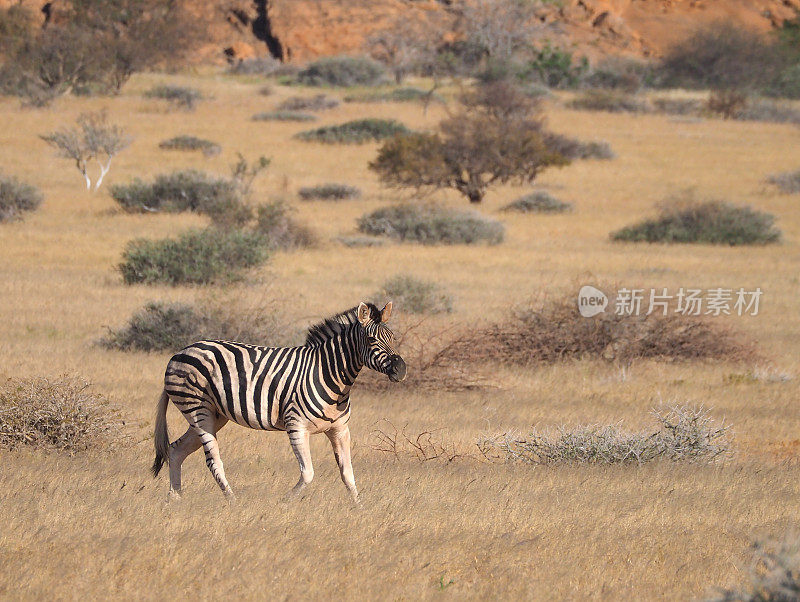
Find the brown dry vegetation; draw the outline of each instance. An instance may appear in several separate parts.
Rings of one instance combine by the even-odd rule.
[[[428,599],[442,594],[460,598],[547,599],[689,599],[740,583],[750,541],[781,535],[800,519],[800,416],[797,406],[800,365],[800,218],[795,197],[777,194],[760,184],[767,174],[797,169],[797,130],[791,126],[715,120],[677,122],[667,116],[602,114],[548,107],[549,128],[573,137],[608,140],[619,157],[612,161],[584,161],[544,174],[539,184],[580,208],[572,213],[548,216],[499,214],[507,227],[506,241],[494,247],[389,245],[367,248],[343,247],[333,239],[354,233],[357,217],[398,197],[381,187],[367,168],[377,145],[332,147],[292,139],[304,124],[249,121],[263,106],[259,81],[202,73],[192,76],[135,76],[118,99],[64,98],[42,111],[21,110],[16,99],[0,99],[0,165],[44,193],[45,203],[23,221],[0,225],[0,376],[20,378],[78,372],[121,407],[131,441],[115,450],[89,450],[71,456],[22,448],[1,454],[0,489],[0,597],[10,599],[103,597],[306,598]],[[166,504],[167,479],[151,480],[153,414],[168,353],[111,352],[94,344],[106,326],[117,327],[149,300],[194,302],[206,292],[191,287],[125,286],[114,269],[128,240],[139,237],[162,238],[207,222],[194,214],[128,214],[119,212],[110,196],[83,192],[68,161],[56,158],[37,134],[52,131],[81,113],[102,108],[136,138],[109,175],[109,185],[194,166],[225,175],[236,154],[273,157],[268,172],[254,184],[254,198],[294,198],[300,186],[343,179],[364,191],[358,203],[295,203],[298,218],[312,226],[322,242],[316,248],[277,253],[232,289],[256,305],[277,281],[292,327],[299,327],[368,298],[392,274],[403,272],[442,283],[457,301],[455,313],[430,317],[431,333],[455,323],[510,322],[512,307],[535,295],[603,281],[642,287],[760,287],[765,292],[759,316],[713,318],[756,342],[771,370],[796,376],[775,380],[753,363],[637,360],[627,368],[595,358],[520,367],[485,362],[494,387],[452,391],[396,386],[378,392],[357,387],[353,394],[354,467],[364,506],[351,507],[324,436],[311,438],[317,478],[305,497],[286,504],[280,499],[296,480],[297,466],[284,435],[228,426],[220,434],[222,458],[239,502],[228,508],[198,453],[184,463],[184,500]],[[637,431],[648,424],[647,410],[667,399],[704,406],[733,425],[735,456],[717,465],[572,466],[546,467],[441,458],[426,462],[374,450],[374,431],[387,419],[411,435],[434,431],[457,449],[471,449],[482,434],[562,425],[618,423]],[[755,248],[611,243],[608,233],[651,214],[653,203],[690,185],[701,194],[746,203],[775,215],[784,235],[782,244]],[[346,103],[319,116],[323,126],[363,117],[396,118],[416,129],[431,128],[445,113],[438,106]],[[160,83],[197,86],[207,98],[193,113],[171,112],[140,94]],[[157,150],[159,140],[188,131],[221,144],[223,153],[207,159]],[[481,209],[488,216],[527,190],[505,185],[488,194]],[[466,203],[453,194],[440,193],[437,200],[454,208]],[[275,104],[299,92],[274,85]],[[170,410],[172,437],[183,432],[182,418]]]

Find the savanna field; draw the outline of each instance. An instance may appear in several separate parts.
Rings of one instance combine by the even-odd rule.
[[[45,109],[23,109],[15,98],[0,99],[0,163],[2,170],[41,189],[45,203],[22,220],[0,225],[0,378],[75,376],[88,380],[120,412],[119,441],[72,454],[20,447],[0,452],[0,597],[5,599],[154,598],[181,596],[262,599],[547,599],[668,600],[701,599],[747,580],[752,542],[786,536],[800,522],[800,245],[798,195],[780,194],[764,178],[800,167],[800,132],[795,125],[582,111],[566,108],[567,93],[544,101],[548,129],[580,139],[608,141],[617,158],[584,161],[545,171],[535,185],[574,206],[572,211],[555,215],[506,213],[499,208],[531,190],[529,186],[493,187],[476,210],[505,224],[506,240],[495,246],[391,244],[372,247],[345,247],[336,238],[354,235],[360,215],[416,195],[382,186],[368,166],[379,144],[327,145],[292,138],[300,130],[367,117],[393,118],[418,131],[433,128],[447,113],[442,104],[351,102],[323,111],[315,124],[250,120],[293,95],[312,96],[319,90],[275,84],[271,96],[260,95],[263,80],[206,69],[191,75],[136,75],[117,98],[63,97]],[[184,462],[183,500],[167,502],[168,478],[149,476],[155,408],[169,352],[110,351],[97,343],[149,301],[228,302],[273,308],[293,332],[368,299],[397,273],[435,282],[452,295],[453,312],[426,318],[417,336],[515,322],[518,308],[569,295],[588,283],[604,288],[725,288],[763,291],[758,315],[713,317],[756,346],[750,359],[676,361],[585,359],[517,367],[491,362],[475,367],[491,381],[466,390],[412,386],[354,387],[352,397],[353,463],[362,505],[350,502],[325,436],[311,437],[316,479],[298,500],[283,500],[297,478],[297,463],[284,434],[258,432],[230,425],[219,436],[222,459],[238,500],[229,506],[197,453]],[[110,186],[190,167],[226,176],[237,152],[251,160],[263,155],[272,161],[253,182],[253,202],[283,198],[319,240],[315,247],[273,252],[268,262],[233,284],[206,286],[125,285],[117,268],[127,242],[140,237],[158,239],[208,224],[205,216],[187,213],[125,213],[108,194]],[[540,465],[486,460],[475,444],[482,436],[580,424],[618,424],[635,431],[652,426],[651,410],[665,404],[703,406],[731,426],[731,452],[711,463],[659,462],[606,466]],[[656,203],[689,187],[698,197],[724,199],[773,214],[783,235],[780,244],[760,246],[677,245],[611,242],[609,233],[654,214]],[[115,160],[99,192],[88,193],[75,167],[38,137],[73,123],[79,114],[102,109],[135,139]],[[206,96],[193,111],[177,110],[142,93],[161,83],[193,86]],[[333,202],[299,200],[299,188],[328,182],[358,186],[361,198]],[[396,429],[414,438],[424,432],[445,452],[421,459],[408,444],[388,453],[380,441]],[[185,133],[219,143],[218,156],[162,150],[158,143]],[[463,210],[468,202],[453,192],[436,192],[431,200]],[[172,407],[168,414],[172,439],[185,431],[184,419]],[[396,304],[398,328],[416,320]]]

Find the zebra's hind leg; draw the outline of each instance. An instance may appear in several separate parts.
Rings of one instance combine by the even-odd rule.
[[[331,429],[325,432],[331,443],[333,450],[340,472],[341,478],[352,497],[356,503],[359,499],[354,477],[351,459],[351,442],[349,426],[345,425],[344,428]]]
[[[298,494],[313,480],[314,472],[311,456],[309,441],[309,433],[305,430],[296,430],[289,428],[288,433],[291,445],[299,464],[301,474],[297,483],[289,493],[290,495],[294,495]]]
[[[223,492],[229,499],[233,498],[233,492],[229,485],[225,476],[223,464],[219,452],[219,447],[216,435],[217,430],[228,421],[225,417],[224,420],[217,428],[218,419],[211,418],[205,414],[201,414],[192,425],[199,435],[206,459],[206,463],[212,475]]]
[[[184,460],[202,446],[201,435],[195,427],[190,426],[184,434],[170,445],[169,454],[170,498],[180,498],[181,492],[181,467]],[[215,420],[215,433],[219,431],[228,421],[226,417],[218,415]]]

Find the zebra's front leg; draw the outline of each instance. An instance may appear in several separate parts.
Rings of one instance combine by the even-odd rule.
[[[309,434],[307,430],[303,429],[296,430],[291,428],[288,432],[291,445],[299,464],[300,472],[300,478],[290,493],[295,495],[300,493],[313,479],[314,473],[310,451]]]
[[[330,429],[326,433],[331,443],[333,450],[340,472],[341,478],[352,497],[354,501],[358,502],[358,494],[355,482],[351,459],[351,438],[348,424],[339,429]]]

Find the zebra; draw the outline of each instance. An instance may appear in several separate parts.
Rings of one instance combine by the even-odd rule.
[[[290,493],[298,494],[312,481],[314,474],[309,444],[309,435],[324,432],[330,440],[343,482],[354,500],[359,501],[350,455],[350,390],[363,366],[387,375],[392,382],[404,381],[407,371],[405,361],[396,353],[394,335],[386,325],[392,313],[392,302],[379,310],[374,304],[362,302],[357,306],[333,316],[308,329],[305,345],[297,347],[266,347],[226,341],[204,340],[189,345],[172,356],[165,371],[164,387],[158,402],[154,436],[155,458],[151,471],[155,478],[165,463],[169,466],[170,498],[179,498],[181,493],[181,465],[187,456],[202,447],[208,468],[226,497],[233,498],[220,457],[216,433],[230,421],[252,429],[286,431],[300,468],[300,478]],[[187,430],[177,441],[169,442],[166,414],[170,400],[190,424]]]

